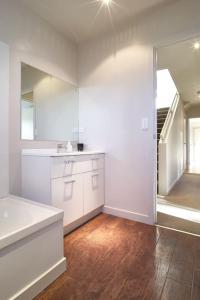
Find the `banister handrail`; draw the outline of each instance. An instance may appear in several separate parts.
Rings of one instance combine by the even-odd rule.
[[[176,93],[170,108],[169,109],[165,122],[160,135],[160,143],[165,143],[168,137],[172,124],[176,111],[177,106],[180,98],[179,93]]]

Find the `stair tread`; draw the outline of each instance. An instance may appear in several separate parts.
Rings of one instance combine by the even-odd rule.
[[[157,112],[157,115],[167,115],[168,113],[168,111],[164,112]]]
[[[165,107],[157,109],[157,111],[168,110],[169,110],[169,107]]]

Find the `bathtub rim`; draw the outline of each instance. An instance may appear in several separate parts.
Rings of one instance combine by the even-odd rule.
[[[36,232],[49,225],[59,221],[59,220],[63,219],[64,213],[64,211],[60,209],[37,202],[33,201],[20,197],[8,194],[7,196],[0,198],[0,202],[2,200],[8,199],[12,199],[24,202],[28,204],[45,208],[55,213],[49,217],[45,217],[43,220],[29,224],[10,233],[6,234],[2,237],[0,239],[0,251],[5,248],[14,243]]]

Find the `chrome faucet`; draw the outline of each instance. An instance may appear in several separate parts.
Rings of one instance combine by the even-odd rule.
[[[57,153],[61,153],[66,151],[66,144],[64,143],[60,143],[58,144],[57,145]]]

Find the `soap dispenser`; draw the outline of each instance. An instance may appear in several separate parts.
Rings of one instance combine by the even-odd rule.
[[[72,145],[70,141],[68,141],[66,147],[66,151],[69,152],[67,153],[72,152],[73,148],[72,149]]]

